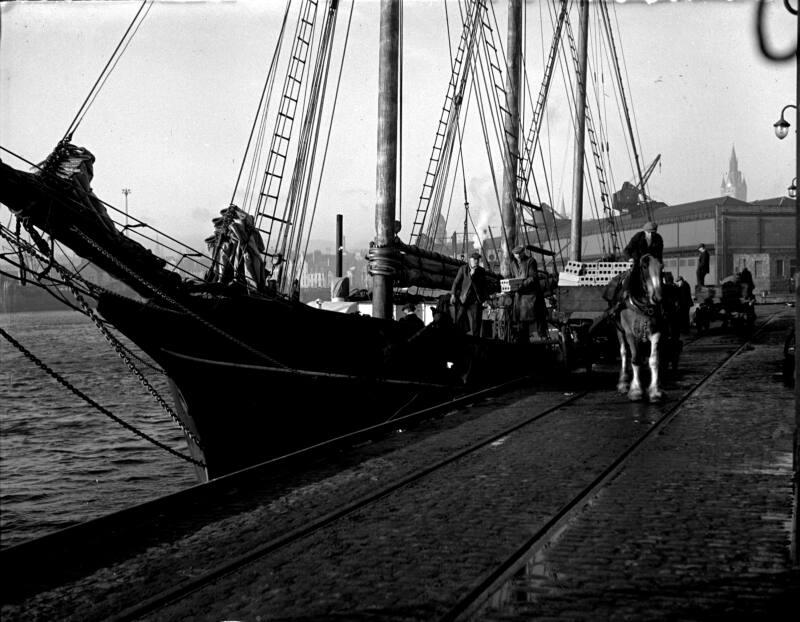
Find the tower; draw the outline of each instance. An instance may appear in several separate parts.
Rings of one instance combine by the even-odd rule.
[[[743,201],[747,201],[747,185],[744,177],[738,167],[738,160],[735,151],[735,147],[732,147],[732,151],[729,166],[728,172],[723,176],[720,191],[721,196],[730,196]]]

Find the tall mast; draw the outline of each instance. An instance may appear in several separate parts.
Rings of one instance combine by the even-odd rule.
[[[578,95],[576,104],[577,122],[573,174],[573,202],[569,259],[573,261],[581,261],[584,176],[584,150],[586,118],[586,80],[589,0],[579,0],[579,11],[580,29],[578,47],[579,66],[576,77]]]
[[[394,244],[397,158],[398,86],[398,70],[399,0],[381,0],[380,9],[379,90],[377,148],[376,201],[375,225],[376,229],[375,246],[379,254],[391,253]],[[373,275],[373,317],[392,318],[392,270],[379,265],[386,261],[378,261],[379,267]]]
[[[504,129],[505,139],[503,195],[502,208],[503,230],[501,275],[510,276],[510,250],[517,245],[517,225],[516,221],[517,205],[517,179],[519,144],[520,108],[520,87],[522,44],[522,9],[521,0],[509,0],[508,7],[506,98],[509,112],[505,117],[505,125]]]

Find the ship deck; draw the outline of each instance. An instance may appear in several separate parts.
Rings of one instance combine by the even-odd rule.
[[[3,591],[2,619],[117,620],[235,620],[632,619],[787,618],[800,593],[800,577],[790,558],[792,511],[792,437],[795,427],[795,394],[778,380],[786,335],[796,311],[784,305],[758,306],[757,330],[749,339],[721,329],[687,339],[678,369],[662,375],[667,398],[659,404],[632,403],[615,391],[617,369],[600,364],[592,375],[576,374],[558,384],[520,386],[361,445],[307,456],[302,462],[265,464],[1,552],[4,568],[15,568]]]

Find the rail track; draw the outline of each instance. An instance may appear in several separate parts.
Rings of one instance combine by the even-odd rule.
[[[448,467],[453,467],[519,431],[545,425],[569,409],[582,408],[591,409],[609,396],[608,386],[601,388],[591,387],[573,395],[552,391],[549,396],[562,396],[502,427],[495,426],[491,433],[473,438],[471,442],[455,451],[415,463],[413,468],[370,493],[341,504],[298,527],[269,535],[243,553],[214,564],[203,572],[178,582],[164,582],[165,588],[154,593],[150,591],[132,605],[134,595],[122,595],[113,615],[106,611],[102,619],[129,620],[144,618],[157,619],[161,611],[176,603],[189,600],[205,588],[254,564],[268,560],[295,544],[300,543],[387,499],[392,499],[414,485],[435,477]],[[740,345],[715,343],[705,338],[687,344],[686,353],[705,352],[718,361],[657,411],[659,415],[640,435],[607,461],[605,467],[581,490],[552,515],[506,559],[470,582],[470,589],[441,618],[447,620],[467,619],[480,609],[483,603],[539,550],[547,545],[586,504],[589,499],[623,468],[629,457],[651,436],[667,425],[689,398],[720,371],[736,354],[748,347],[749,340]],[[141,516],[154,513],[169,514],[171,507],[177,509],[195,497],[201,498],[204,505],[219,503],[237,489],[248,490],[248,476],[244,472],[172,496],[178,498],[156,500],[151,509],[133,508],[131,514],[110,518],[110,531],[119,533],[135,524]],[[482,399],[508,391],[524,380],[520,378],[387,422],[387,428],[405,426],[465,405],[479,404]],[[284,461],[291,463],[341,444],[351,444],[361,438],[374,438],[379,426],[284,457]],[[21,583],[17,576],[4,599],[4,603],[21,601],[27,596],[23,593],[13,594]],[[34,568],[43,568],[34,546],[27,549],[21,544],[16,558],[32,550],[34,554],[26,561]],[[85,541],[93,526],[78,526],[77,532],[87,531],[75,541]],[[778,313],[762,321],[751,339],[766,327]],[[2,555],[4,562],[14,562],[7,548]],[[119,560],[121,554],[117,551],[117,560],[106,559],[107,567]],[[29,596],[37,593],[28,586],[22,589]],[[39,548],[50,546],[45,536]],[[592,374],[591,381],[596,384],[599,374]],[[49,553],[62,554],[56,546]],[[41,585],[42,591],[55,586]]]
[[[445,468],[478,452],[525,427],[543,423],[547,418],[556,416],[568,406],[575,406],[583,400],[589,405],[598,392],[589,390],[570,395],[555,405],[537,411],[521,420],[475,442],[464,448],[385,485],[373,492],[288,532],[254,547],[245,554],[229,559],[210,570],[152,596],[120,612],[112,619],[117,621],[132,620],[150,616],[171,604],[191,596],[208,585],[252,563],[266,558],[284,548],[310,537],[324,529],[395,494],[402,489],[430,477]],[[474,615],[497,588],[512,577],[536,551],[547,545],[598,491],[623,468],[630,457],[640,446],[672,420],[686,401],[721,370],[731,359],[748,346],[749,340],[727,354],[696,383],[671,403],[639,437],[611,460],[595,478],[557,512],[511,555],[489,572],[443,616],[442,620],[462,620]],[[479,399],[482,395],[475,394],[463,399],[466,403]],[[774,314],[760,325],[756,334],[772,321]],[[494,387],[485,394],[497,393],[498,388]]]

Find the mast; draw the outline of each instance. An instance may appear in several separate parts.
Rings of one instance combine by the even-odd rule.
[[[389,259],[394,246],[397,154],[398,88],[398,70],[399,0],[381,0],[380,11],[379,88],[377,154],[375,237],[375,249],[379,257],[378,266],[373,275],[373,316],[379,318],[392,318],[392,293],[393,271],[389,266],[389,262],[380,259]]]
[[[506,98],[509,112],[505,115],[505,142],[503,195],[502,208],[503,232],[501,274],[505,277],[510,276],[510,252],[517,244],[517,225],[516,221],[517,205],[517,178],[519,143],[520,105],[520,86],[522,43],[522,9],[521,0],[509,0],[508,7]]]
[[[581,256],[584,178],[584,150],[586,119],[586,79],[587,57],[588,27],[588,0],[579,0],[579,13],[580,27],[578,51],[579,66],[576,77],[577,95],[576,109],[577,117],[576,140],[574,155],[573,180],[573,202],[569,259],[573,261],[581,261]]]
[[[336,277],[343,277],[343,272],[343,214],[337,214],[336,219]]]

